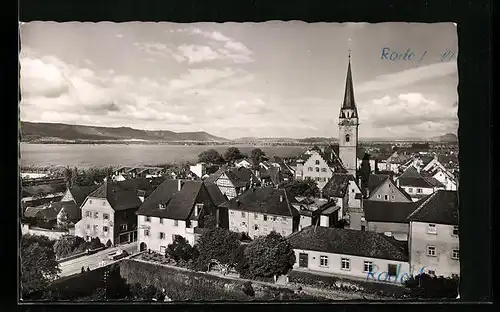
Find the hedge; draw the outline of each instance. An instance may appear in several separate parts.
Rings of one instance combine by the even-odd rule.
[[[332,276],[327,276],[314,274],[300,271],[293,270],[288,273],[289,281],[290,282],[321,288],[338,289],[348,291],[354,291],[363,292],[367,294],[383,296],[384,297],[391,297],[400,299],[409,298],[410,294],[409,290],[402,286],[369,281],[353,280]]]

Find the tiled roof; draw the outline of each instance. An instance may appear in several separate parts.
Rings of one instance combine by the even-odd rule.
[[[310,226],[292,234],[288,238],[294,249],[308,250],[347,255],[399,261],[408,261],[408,251],[406,243],[397,241],[393,238],[375,232],[317,226]]]
[[[80,207],[88,195],[95,191],[98,187],[97,185],[93,185],[91,186],[74,186],[70,188],[69,189],[70,192],[78,207]]]
[[[99,198],[106,198],[111,206],[116,211],[138,208],[142,203],[138,196],[137,191],[140,190],[146,191],[146,198],[153,191],[153,187],[148,179],[130,179],[130,180],[106,182],[101,185],[92,193],[88,196]]]
[[[323,188],[322,191],[323,196],[327,198],[332,197],[343,197],[348,189],[349,181],[355,181],[354,176],[344,173],[333,173],[332,176]]]
[[[426,199],[422,201],[415,211],[407,218],[410,221],[454,225],[458,225],[459,221],[458,210],[458,200],[457,191],[438,190],[432,194]]]
[[[205,186],[212,200],[217,207],[228,200],[226,196],[221,192],[217,185],[213,184],[205,184]]]
[[[78,206],[73,202],[62,202],[53,204],[60,204],[61,206],[60,212],[62,209],[66,214],[69,220],[75,223],[81,219],[81,211],[80,206]]]
[[[397,202],[379,201],[366,200],[362,203],[366,221],[379,222],[404,223],[408,223],[407,218],[417,207],[421,201],[417,202]]]
[[[150,196],[146,198],[136,213],[136,214],[178,220],[186,220],[190,218],[197,197],[200,191],[203,186],[203,182],[199,181],[193,181],[187,180],[182,182],[181,191],[178,190],[178,180],[165,180],[161,185],[156,188]],[[165,208],[160,209],[160,204],[163,204]]]
[[[26,197],[35,195],[39,192],[42,192],[46,194],[51,194],[55,193],[64,192],[66,188],[66,186],[63,182],[62,184],[44,184],[29,186],[23,186],[22,189],[23,193],[23,197]]]
[[[216,182],[222,174],[226,173],[225,174],[234,185],[236,187],[248,186],[252,180],[257,182],[257,179],[251,171],[251,170],[244,167],[236,168],[231,168],[226,165],[224,165],[216,172],[208,177],[205,181],[206,184],[212,184]]]
[[[375,174],[371,174],[370,173],[368,186],[369,190],[370,196],[380,187],[387,181],[389,183],[395,188],[398,189],[401,194],[406,198],[411,201],[411,197],[405,190],[400,187],[397,186],[390,177],[389,175]]]
[[[252,187],[240,195],[221,205],[223,207],[230,209],[272,214],[286,216],[293,216],[298,215],[298,211],[291,205],[297,203],[294,196],[288,191],[271,187]],[[280,195],[283,196],[283,201],[280,203]]]
[[[443,184],[436,179],[430,176],[425,176],[418,172],[414,166],[410,166],[397,178],[401,186],[420,187],[428,188],[439,187],[443,187]]]

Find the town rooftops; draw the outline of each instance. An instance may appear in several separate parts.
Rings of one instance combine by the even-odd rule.
[[[89,195],[89,197],[99,198],[103,198],[107,199],[112,208],[116,211],[138,208],[142,203],[138,195],[138,190],[144,191],[145,198],[152,192],[154,188],[149,179],[129,179],[131,180],[117,181],[106,181],[97,188],[94,192]]]
[[[197,198],[203,186],[203,182],[199,181],[184,180],[186,181],[169,179],[165,181],[154,190],[144,201],[136,213],[137,215],[141,215],[178,220],[186,220],[191,219],[195,216],[192,213]],[[179,192],[179,183],[181,183],[181,188]],[[160,209],[160,203],[162,206]]]
[[[407,244],[390,237],[374,232],[316,226],[308,226],[300,231],[287,236],[294,249],[298,249],[315,251],[371,258],[384,259],[398,261],[409,261]]]
[[[417,209],[418,205],[421,204],[424,199],[419,200],[421,201],[413,202],[397,202],[379,201],[365,200],[363,203],[363,208],[366,220],[370,222],[406,223],[410,223],[407,219],[410,214]]]
[[[323,188],[322,191],[323,196],[327,198],[332,197],[344,197],[347,191],[349,185],[349,181],[355,181],[354,175],[343,173],[333,173],[332,176]]]
[[[208,177],[205,181],[208,184],[213,184],[219,179],[221,175],[225,174],[235,187],[249,186],[253,181],[257,182],[257,179],[252,172],[248,169],[244,167],[235,168],[231,168],[227,166],[223,166],[216,172]]]
[[[397,186],[389,175],[381,174],[370,174],[369,176],[368,187],[370,196],[371,195],[387,181],[392,184],[395,188],[399,190],[402,195],[406,198],[411,201],[412,200],[410,195],[400,187]]]
[[[265,213],[269,214],[285,216],[295,216],[299,214],[297,210],[293,206],[293,204],[298,204],[292,193],[283,189],[278,189],[271,187],[252,187],[242,194],[219,206],[233,210],[239,210],[251,212]]]
[[[98,185],[94,185],[90,186],[75,186],[71,187],[68,189],[76,203],[76,204],[79,208],[85,200],[88,195],[95,191],[98,187]]]
[[[419,173],[414,166],[410,166],[397,178],[401,186],[419,187],[428,188],[440,187],[444,187],[443,184],[433,177],[423,174]]]
[[[216,206],[218,206],[222,204],[228,200],[228,199],[220,190],[217,185],[213,184],[206,184],[205,182],[205,186],[213,202]]]
[[[458,200],[457,191],[438,190],[425,199],[426,200],[419,201],[420,204],[415,211],[408,216],[407,221],[433,223],[451,225],[458,225],[459,221],[458,210]]]

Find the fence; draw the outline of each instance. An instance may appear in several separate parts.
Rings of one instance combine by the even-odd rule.
[[[62,236],[70,234],[70,231],[66,230],[52,230],[34,227],[29,226],[31,225],[23,224],[22,227],[22,234],[24,235],[28,234],[33,235],[45,236],[52,240],[57,240]]]

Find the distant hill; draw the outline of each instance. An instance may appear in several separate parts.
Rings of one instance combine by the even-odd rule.
[[[439,142],[458,142],[458,138],[456,134],[450,133],[448,133],[446,134],[432,138],[432,141]]]
[[[43,123],[21,122],[21,137],[23,142],[41,142],[49,140],[56,141],[88,140],[97,141],[156,141],[160,142],[179,141],[223,142],[228,140],[224,138],[215,136],[205,132],[182,132],[178,133],[166,130],[151,131],[135,129],[127,127],[117,127],[119,128],[88,126],[63,124],[59,123]]]

